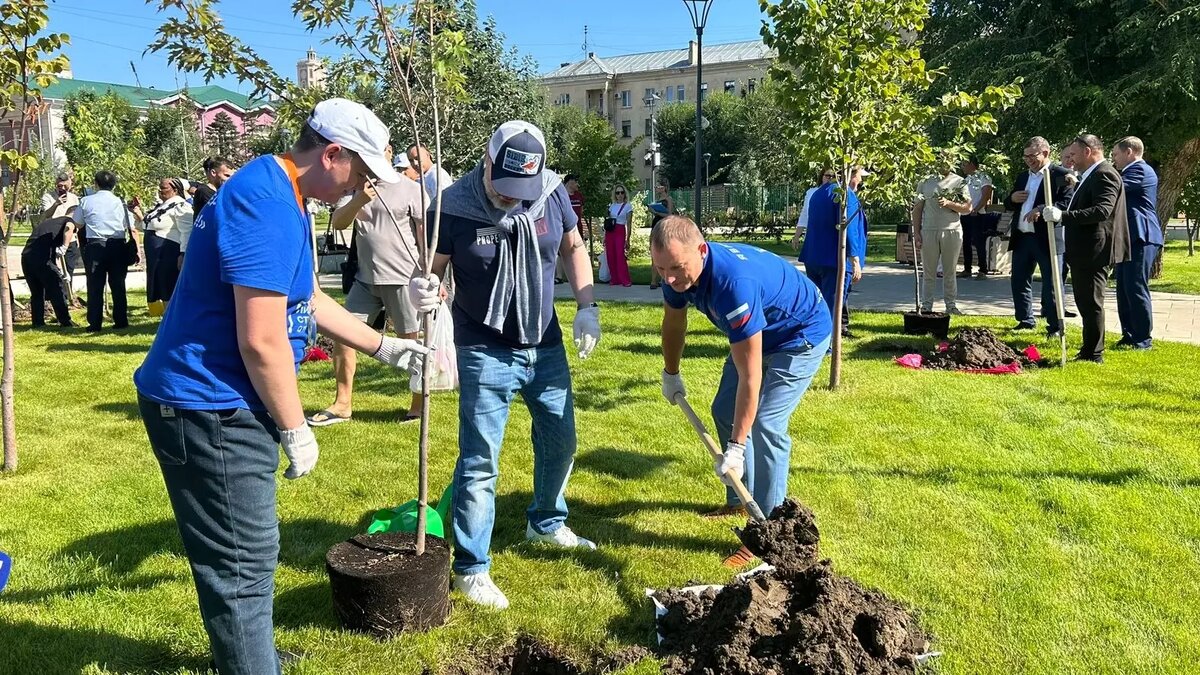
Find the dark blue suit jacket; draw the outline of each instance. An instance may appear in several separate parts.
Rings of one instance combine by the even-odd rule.
[[[1161,246],[1164,242],[1162,229],[1156,212],[1157,200],[1158,178],[1154,170],[1145,161],[1138,161],[1129,165],[1121,172],[1126,194],[1126,205],[1131,244],[1155,244]]]

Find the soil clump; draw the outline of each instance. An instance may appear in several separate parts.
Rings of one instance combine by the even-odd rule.
[[[747,546],[777,568],[698,593],[679,590],[662,591],[655,596],[668,610],[658,621],[662,654],[667,658],[662,672],[672,675],[784,675],[793,673],[808,675],[890,675],[916,672],[918,655],[928,652],[928,637],[908,610],[878,591],[867,589],[834,571],[830,561],[818,559],[819,533],[810,509],[791,499],[773,510],[768,521],[750,524],[740,535]]]
[[[999,340],[990,329],[978,327],[962,328],[949,343],[945,351],[936,351],[924,359],[922,367],[937,370],[985,370],[1018,363],[1023,367],[1036,367],[1037,363]]]
[[[624,668],[652,655],[644,647],[631,647],[612,655],[596,656],[583,663],[559,653],[557,649],[527,634],[523,634],[517,637],[515,644],[497,653],[476,658],[473,664],[455,666],[445,672],[449,675],[602,675]]]

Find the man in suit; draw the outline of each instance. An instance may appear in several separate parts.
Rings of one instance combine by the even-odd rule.
[[[1122,330],[1122,339],[1116,344],[1140,350],[1149,349],[1152,344],[1152,306],[1148,283],[1153,265],[1162,250],[1164,237],[1156,211],[1158,178],[1154,170],[1142,159],[1144,144],[1138,137],[1129,136],[1117,141],[1112,152],[1113,164],[1121,173],[1124,186],[1130,243],[1130,261],[1116,264],[1115,270],[1118,313]]]
[[[1103,303],[1110,265],[1130,261],[1130,242],[1124,188],[1120,172],[1104,159],[1104,147],[1099,138],[1091,134],[1082,134],[1071,143],[1077,169],[1082,172],[1074,196],[1065,209],[1055,206],[1047,206],[1042,209],[1042,217],[1049,222],[1062,224],[1066,231],[1066,256],[1071,268],[1072,285],[1077,307],[1083,323],[1083,344],[1075,360],[1103,363],[1105,319]]]
[[[1012,258],[1011,286],[1017,324],[1014,330],[1031,330],[1037,327],[1033,312],[1032,281],[1035,268],[1041,272],[1041,315],[1046,318],[1047,336],[1056,336],[1063,328],[1059,323],[1059,316],[1052,285],[1051,262],[1047,225],[1041,214],[1041,207],[1045,206],[1042,169],[1049,165],[1053,205],[1064,209],[1071,200],[1074,191],[1068,180],[1069,170],[1050,162],[1050,145],[1043,137],[1035,136],[1028,141],[1024,149],[1023,157],[1027,170],[1016,179],[1013,190],[1005,201],[1006,209],[1013,212],[1009,247]],[[1063,259],[1065,244],[1062,227],[1053,227],[1059,270],[1063,269]]]

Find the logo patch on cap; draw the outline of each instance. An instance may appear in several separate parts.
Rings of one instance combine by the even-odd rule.
[[[505,171],[526,176],[536,176],[540,171],[542,159],[542,154],[525,152],[510,147],[505,149],[503,160],[501,166]]]

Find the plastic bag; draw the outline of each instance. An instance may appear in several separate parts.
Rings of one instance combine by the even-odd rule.
[[[444,300],[435,315],[432,330],[432,344],[434,351],[430,356],[430,391],[451,391],[457,389],[459,381],[457,365],[456,350],[454,345],[453,320],[450,309]],[[410,377],[410,391],[421,392],[422,385],[419,360],[414,366],[414,372]]]
[[[597,278],[600,283],[609,283],[611,280],[611,274],[609,270],[607,256],[607,252],[602,252],[600,256],[600,260],[598,276]]]

